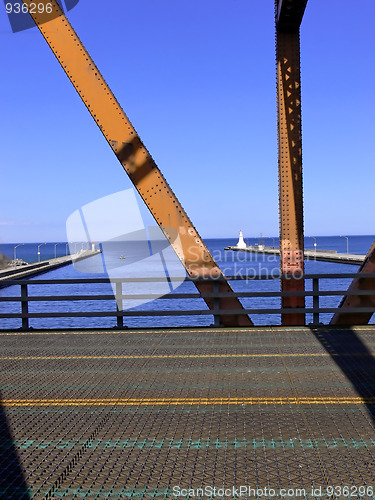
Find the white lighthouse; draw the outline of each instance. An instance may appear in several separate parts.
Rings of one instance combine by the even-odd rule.
[[[246,243],[244,241],[243,237],[243,233],[240,229],[239,235],[239,239],[238,242],[236,246],[239,249],[246,249]]]

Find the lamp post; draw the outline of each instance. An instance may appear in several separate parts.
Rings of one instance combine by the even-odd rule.
[[[276,238],[272,238],[273,244],[273,248],[275,248],[275,243],[274,245],[275,239]]]
[[[54,257],[56,260],[56,248],[58,244],[59,244],[61,243],[56,243],[54,246]]]
[[[340,237],[342,237],[346,238],[347,242],[347,254],[349,254],[349,253],[348,249],[349,251],[348,243],[348,237],[346,236],[340,235]]]
[[[14,248],[14,260],[16,260],[16,248],[22,245],[24,245],[24,243],[20,243],[22,244],[17,244]]]
[[[316,238],[317,237],[311,237],[314,239],[314,243],[315,255],[315,259],[316,257],[317,243]]]
[[[38,253],[37,251],[38,257],[38,262],[40,262],[40,248],[41,246],[47,244],[45,243],[41,243],[43,244],[39,244],[38,247]]]

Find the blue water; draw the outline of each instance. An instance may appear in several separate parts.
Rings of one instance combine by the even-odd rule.
[[[232,239],[207,239],[206,243],[216,261],[226,275],[242,275],[250,278],[256,274],[279,273],[279,259],[274,256],[266,256],[241,252],[224,251],[224,247],[237,244],[237,238]],[[31,302],[29,306],[29,312],[82,311],[116,311],[115,299],[102,301],[59,301],[49,302],[45,301]],[[110,283],[87,285],[41,285],[29,286],[29,296],[44,296],[113,294]],[[124,322],[128,327],[171,326],[209,326],[213,320],[211,315],[206,316],[148,317],[125,317]],[[35,328],[110,328],[116,325],[116,318],[53,318],[31,319],[30,325]],[[172,309],[186,310],[193,309],[208,309],[202,299],[171,299],[161,298],[134,308],[133,310]],[[99,273],[88,272],[90,268],[99,257],[86,260],[85,273],[79,272],[72,264],[31,279],[97,278],[107,276]],[[305,261],[305,273],[349,273],[358,271],[358,266],[343,264],[312,261]],[[279,280],[257,281],[249,279],[245,281],[236,281],[231,283],[235,291],[279,291]],[[317,249],[326,250],[336,250],[340,253],[347,253],[347,242],[345,238],[334,236],[328,237],[316,237]],[[366,254],[375,236],[349,236],[349,253]],[[243,305],[248,308],[280,308],[280,298],[243,298]],[[30,263],[38,260],[37,247],[38,243],[19,246],[16,250],[16,256]],[[320,280],[320,289],[329,289],[346,290],[351,279],[335,279],[333,280]],[[251,315],[255,325],[280,324],[279,315]],[[54,257],[56,243],[49,243],[40,247],[40,259],[45,260]],[[20,312],[20,303],[0,302],[0,312]],[[262,242],[254,238],[244,238],[247,244],[263,243],[268,246],[278,246],[278,238],[264,238]],[[20,296],[19,285],[0,289],[0,297]],[[18,319],[0,319],[0,328],[19,328],[22,321]],[[321,307],[336,307],[340,301],[340,297],[321,297]],[[4,253],[13,258],[15,244],[0,244],[0,253]],[[195,286],[191,283],[182,283],[176,291],[181,293],[196,292]],[[56,244],[56,256],[62,256],[69,252],[66,243]],[[314,248],[314,238],[305,237],[305,248]],[[331,314],[322,314],[320,320],[325,323],[329,322]],[[312,298],[307,298],[305,306],[312,307]],[[306,289],[311,290],[311,280],[306,282]],[[307,315],[307,323],[312,321],[311,315]]]

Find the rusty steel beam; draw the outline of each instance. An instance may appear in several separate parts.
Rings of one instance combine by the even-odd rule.
[[[189,218],[129,120],[66,17],[55,0],[39,0],[39,3],[52,4],[52,12],[47,14],[47,9],[42,13],[29,11],[37,26],[89,111],[140,195],[191,277],[208,277],[219,278],[219,292],[231,292],[232,290]],[[224,310],[243,309],[241,302],[235,297],[218,299],[219,305],[211,298],[204,299],[210,309],[218,306]],[[252,326],[250,318],[244,313],[236,315],[220,315],[220,323],[226,326]],[[197,289],[202,292],[214,292],[214,282],[196,282]],[[22,0],[27,7],[34,2]],[[176,238],[175,231],[180,237]]]
[[[279,31],[276,25],[277,93],[278,125],[278,162],[279,184],[279,215],[281,274],[290,275],[290,279],[281,279],[281,291],[304,291],[304,282],[303,278],[304,268],[303,195],[302,188],[302,148],[301,113],[300,48],[299,29],[291,31]],[[282,325],[305,325],[305,314],[285,313],[282,317]],[[303,296],[291,297],[282,297],[282,308],[304,308],[305,301]]]
[[[363,325],[368,323],[372,316],[372,313],[358,312],[360,313],[345,312],[345,308],[350,307],[375,307],[375,293],[372,295],[345,295],[342,300],[339,306],[342,310],[342,311],[335,313],[330,322],[333,325]],[[365,259],[358,272],[358,277],[354,278],[347,291],[375,290],[375,278],[365,277],[361,277],[361,273],[375,273],[375,239],[367,254]]]

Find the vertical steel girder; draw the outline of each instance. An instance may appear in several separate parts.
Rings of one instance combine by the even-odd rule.
[[[232,290],[192,223],[127,117],[88,53],[64,14],[55,0],[43,0],[44,4],[52,4],[52,14],[35,12],[31,15],[45,39],[111,147],[145,203],[191,277],[217,277],[219,281],[219,292],[231,292]],[[244,314],[220,315],[220,323],[226,326],[252,326],[251,318]],[[237,297],[219,298],[219,308],[223,310],[239,310],[244,309]],[[195,283],[200,292],[213,293],[214,284],[208,281]],[[205,301],[210,309],[214,309],[214,298],[206,298]],[[32,1],[22,0],[27,7]],[[175,230],[179,236],[179,243],[175,236]]]
[[[359,312],[345,312],[345,308],[350,307],[375,307],[375,294],[370,295],[348,295],[344,296],[339,306],[342,310],[334,314],[333,318],[331,319],[330,324],[335,325],[363,325],[368,323],[371,318],[373,313]],[[354,278],[347,291],[375,290],[375,278],[365,277],[361,277],[361,273],[375,273],[375,240],[367,254],[365,259],[358,272],[358,277]]]
[[[287,292],[304,292],[304,282],[302,278],[304,271],[303,195],[302,190],[302,148],[301,115],[300,64],[300,51],[299,28],[290,32],[276,30],[277,87],[278,123],[278,155],[280,244],[281,273],[289,276],[289,279],[281,279],[281,290]],[[305,315],[300,313],[283,313],[282,318],[282,325],[305,325]],[[305,301],[303,296],[290,296],[282,298],[282,308],[304,308]]]

